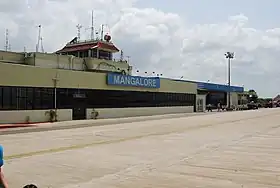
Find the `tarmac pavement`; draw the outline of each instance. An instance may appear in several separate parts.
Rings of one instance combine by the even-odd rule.
[[[136,117],[118,118],[103,119],[79,120],[73,121],[51,122],[38,123],[24,124],[0,124],[0,135],[14,134],[30,132],[37,132],[55,130],[61,130],[86,127],[99,126],[110,125],[114,124],[127,123],[138,122],[154,120],[165,119],[175,118],[182,117],[188,117],[206,115],[216,113],[214,110],[213,112],[207,113],[190,113],[168,114],[163,115],[143,116]]]
[[[81,187],[86,188],[98,187],[111,188],[125,188],[138,187],[153,188],[157,187],[172,188],[200,187],[215,188],[235,188],[240,187],[249,188],[275,188],[280,186],[280,109],[262,109],[254,111],[244,111],[225,113],[210,113],[201,116],[173,117],[162,119],[154,119],[143,121],[125,122],[121,120],[109,126],[87,126],[56,130],[24,132],[20,134],[1,134],[0,142],[5,148],[5,164],[4,171],[11,187],[21,187],[25,184],[34,183],[40,187],[65,188]],[[81,124],[92,124],[92,121],[85,121]]]

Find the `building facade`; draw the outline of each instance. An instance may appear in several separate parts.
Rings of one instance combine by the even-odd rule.
[[[128,74],[120,74],[121,70],[132,71],[127,62],[115,62],[113,71],[101,66],[96,66],[100,62],[105,60],[91,59],[83,59],[75,57],[55,54],[31,53],[30,54],[5,52],[0,52],[2,59],[0,63],[0,108],[1,112],[8,111],[19,112],[26,111],[58,109],[68,109],[72,110],[72,119],[87,119],[87,109],[135,108],[152,107],[171,107],[182,106],[189,107],[195,112],[197,86],[195,83],[187,82],[183,82],[157,77],[146,77],[132,76]],[[92,69],[88,69],[91,65]],[[99,69],[96,71],[92,70]]]
[[[46,114],[54,109],[59,120],[86,119],[92,118],[92,112],[98,112],[99,116],[104,118],[149,115],[172,113],[182,113],[198,111],[205,108],[202,105],[210,103],[226,102],[226,94],[228,87],[224,85],[170,79],[159,77],[144,77],[132,75],[132,66],[122,58],[122,52],[119,60],[113,59],[113,53],[121,51],[110,41],[112,37],[105,35],[104,40],[99,40],[79,41],[75,38],[65,45],[66,46],[54,53],[21,53],[0,51],[0,123],[14,123],[48,121]],[[243,91],[242,87],[231,87],[232,104],[235,104],[235,93]]]
[[[243,87],[235,86],[231,86],[220,84],[209,83],[197,82],[198,92],[198,94],[206,96],[205,97],[205,104],[210,104],[215,107],[217,107],[217,104],[220,103],[220,104],[228,106],[229,104],[229,99],[228,101],[229,95],[228,97],[229,90],[230,92],[231,106],[235,106],[239,105],[239,94],[244,92],[244,88]]]

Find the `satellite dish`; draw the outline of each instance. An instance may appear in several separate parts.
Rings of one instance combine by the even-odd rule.
[[[104,36],[104,40],[107,42],[109,42],[111,40],[111,36],[107,34]]]

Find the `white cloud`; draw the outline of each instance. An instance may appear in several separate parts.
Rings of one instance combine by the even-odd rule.
[[[10,38],[13,50],[23,51],[24,45],[29,50],[34,50],[38,31],[35,27],[42,23],[42,33],[44,41],[44,48],[48,51],[56,51],[77,34],[75,26],[79,23],[83,25],[82,32],[83,37],[89,37],[89,30],[85,31],[90,25],[90,18],[91,10],[94,9],[96,26],[105,23],[109,25],[107,31],[111,33],[117,46],[123,49],[125,54],[131,56],[131,62],[136,70],[162,73],[168,77],[178,78],[182,76],[187,79],[205,81],[210,80],[214,82],[227,83],[227,63],[224,57],[225,51],[235,51],[236,57],[232,63],[232,83],[255,89],[263,96],[275,95],[279,91],[277,87],[280,76],[280,65],[277,61],[280,57],[280,28],[274,28],[264,31],[248,27],[249,18],[241,14],[233,16],[221,23],[189,25],[176,13],[167,13],[153,9],[140,9],[134,6],[135,0],[84,0],[80,1],[72,0],[22,0],[20,4],[10,0],[1,0],[0,5],[0,30],[3,34],[0,40],[4,47],[4,33],[7,27],[10,31]]]

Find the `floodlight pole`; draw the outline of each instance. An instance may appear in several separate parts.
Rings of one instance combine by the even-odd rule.
[[[235,58],[234,57],[234,52],[227,52],[226,51],[225,56],[228,60],[228,107],[230,110],[231,106],[231,59]]]

